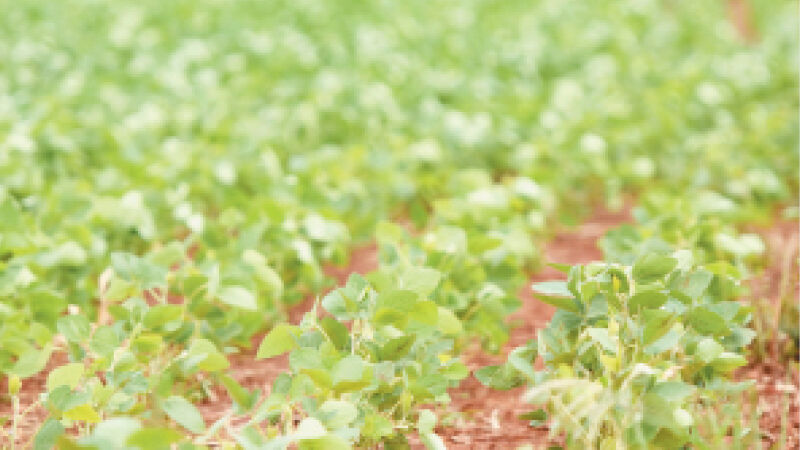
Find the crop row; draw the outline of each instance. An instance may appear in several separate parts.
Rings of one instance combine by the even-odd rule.
[[[448,402],[447,390],[470,374],[458,357],[466,344],[478,338],[487,351],[498,351],[508,339],[507,316],[519,305],[518,290],[541,260],[537,249],[557,222],[581,220],[576,211],[599,201],[615,209],[629,193],[637,195],[636,225],[615,229],[605,240],[606,263],[569,269],[569,282],[536,286],[559,311],[539,341],[512,352],[507,365],[478,370],[477,377],[494,387],[533,384],[532,400],[546,407],[530,415],[567,431],[569,445],[658,442],[667,447],[695,439],[691,404],[724,390],[750,339],[750,309],[734,301],[742,292],[738,282],[758,268],[764,249],[759,236],[739,232],[739,224],[768,221],[777,205],[797,200],[796,64],[788,64],[794,39],[790,1],[758,9],[769,24],[757,44],[742,45],[717,2],[665,6],[657,2],[503,2],[432,2],[374,3],[355,10],[348,2],[274,4],[176,1],[117,4],[31,1],[14,7],[4,16],[0,52],[8,60],[0,90],[0,372],[8,377],[10,400],[59,353],[70,361],[51,370],[37,403],[48,412],[30,445],[158,448],[178,441],[183,449],[225,440],[245,448],[404,446],[410,432],[437,449],[435,405]],[[321,267],[346,263],[354,243],[377,241],[381,267],[320,298],[298,325],[286,322],[289,307],[332,286]],[[244,388],[229,374],[229,357],[267,331],[256,356],[266,358],[289,352],[289,367],[266,394]],[[214,423],[206,423],[194,404],[220,385],[229,393],[235,408]],[[581,416],[588,404],[614,410],[603,422]],[[23,412],[14,411],[3,430],[11,442]],[[531,362],[540,354],[547,366],[534,373]],[[390,222],[406,221],[413,232]]]

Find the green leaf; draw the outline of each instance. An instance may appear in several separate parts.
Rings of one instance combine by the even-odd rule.
[[[428,326],[437,326],[439,319],[439,307],[432,301],[422,301],[417,303],[415,307],[408,315],[408,317],[418,322]],[[453,325],[451,322],[449,325]]]
[[[415,340],[414,336],[407,335],[391,339],[380,348],[379,355],[382,360],[398,360],[408,354],[412,347]]]
[[[612,294],[620,293],[624,294],[630,292],[630,286],[628,278],[624,271],[621,268],[612,266],[607,269],[609,274],[612,288]]]
[[[348,355],[335,364],[332,370],[332,379],[335,389],[342,391],[347,391],[358,390],[369,384],[370,380],[367,377],[365,372],[367,368],[366,364],[359,356],[353,355]]]
[[[570,297],[571,298],[559,297],[553,297],[540,294],[536,296],[539,300],[543,302],[551,305],[563,310],[575,313],[580,313],[581,309],[580,304],[577,299]]]
[[[689,275],[684,288],[681,291],[692,299],[698,299],[703,294],[710,284],[713,278],[713,274],[705,270],[697,270]]]
[[[530,411],[519,415],[518,418],[522,420],[536,421],[539,422],[547,420],[547,414],[545,410],[541,409]]]
[[[379,326],[384,325],[392,325],[400,329],[404,329],[409,317],[409,314],[395,309],[385,308],[379,308],[375,313],[373,320],[374,324]]]
[[[316,439],[325,436],[328,432],[322,423],[317,419],[313,417],[305,417],[298,425],[294,435],[300,440],[311,439]]]
[[[428,450],[446,450],[447,448],[444,442],[440,436],[434,433],[421,433],[420,436],[421,440]]]
[[[574,296],[569,290],[565,281],[548,281],[542,282],[533,283],[532,286],[533,291],[539,294],[551,297],[565,297],[570,298]]]
[[[749,328],[743,327],[736,327],[731,329],[731,334],[725,337],[723,341],[729,348],[743,348],[749,345],[757,335],[755,331]]]
[[[651,388],[650,393],[657,395],[663,398],[665,401],[676,404],[680,404],[687,397],[691,395],[695,392],[696,388],[693,386],[680,381],[670,381],[666,382],[662,382],[657,384]]]
[[[230,396],[234,401],[242,410],[247,411],[253,407],[258,397],[259,390],[256,390],[253,394],[243,387],[233,378],[225,374],[221,374],[219,379],[223,385],[224,385]]]
[[[164,284],[166,279],[167,271],[166,267],[157,265],[145,259],[129,253],[117,252],[111,253],[111,263],[115,273],[125,280],[130,281],[137,281],[141,283],[143,288],[147,289]]]
[[[246,425],[240,432],[236,433],[234,437],[243,450],[286,450],[294,440],[291,435],[287,435],[271,438],[268,442],[266,437],[252,425]]]
[[[600,345],[602,349],[610,353],[615,354],[617,353],[617,346],[614,344],[609,335],[608,329],[602,328],[587,328],[586,330],[587,334],[591,337],[592,341]]]
[[[332,341],[336,348],[342,350],[346,348],[349,344],[350,337],[346,326],[335,319],[326,315],[320,321],[320,325],[327,335]]]
[[[451,310],[447,308],[439,306],[438,308],[437,323],[437,327],[444,335],[457,336],[463,332],[463,327],[461,322]]]
[[[76,388],[84,373],[84,367],[83,363],[69,363],[52,370],[48,375],[46,385],[48,392],[52,391],[59,386],[65,385],[72,389]]]
[[[667,295],[661,292],[655,291],[643,291],[635,294],[629,299],[628,304],[629,308],[633,311],[637,311],[641,308],[642,309],[648,308],[653,309],[661,307],[667,300]]]
[[[282,323],[273,328],[265,337],[259,347],[256,357],[258,359],[270,358],[290,351],[297,347],[297,338],[300,333],[299,327],[288,324]]]
[[[735,211],[737,206],[735,202],[724,195],[711,191],[704,191],[697,194],[693,197],[694,206],[697,212],[702,214],[719,215],[729,214]]]
[[[105,420],[97,425],[92,435],[92,440],[95,440],[111,444],[115,448],[125,448],[128,438],[135,432],[141,428],[141,423],[136,419],[128,417],[116,417]]]
[[[362,306],[364,302],[358,303],[362,299],[369,286],[367,282],[362,276],[357,273],[352,273],[349,278],[344,288],[335,289],[322,298],[322,306],[335,317],[340,320],[352,319]],[[381,272],[375,272],[372,274],[378,274]]]
[[[645,352],[652,355],[658,354],[667,351],[676,349],[680,343],[681,338],[683,337],[684,333],[680,328],[680,324],[676,324],[671,327],[669,331],[649,345],[645,348]]]
[[[414,266],[407,269],[400,278],[400,286],[404,289],[417,293],[420,297],[424,298],[431,294],[438,284],[441,278],[441,273],[434,269],[427,267],[420,267]]]
[[[297,371],[303,369],[322,369],[326,368],[322,353],[319,348],[309,347],[301,347],[293,351],[289,356],[289,365],[291,369]]]
[[[217,297],[223,302],[231,306],[252,311],[256,311],[258,307],[255,295],[249,290],[240,286],[228,286],[221,288]]]
[[[282,294],[284,286],[279,274],[271,267],[267,263],[267,259],[263,255],[256,251],[251,249],[248,249],[243,252],[242,258],[253,270],[258,278],[269,290],[273,295],[278,296]]]
[[[50,358],[52,351],[52,344],[48,343],[40,350],[29,350],[22,354],[11,369],[9,371],[10,374],[14,374],[24,379],[33,376],[45,368]]]
[[[133,283],[123,279],[115,275],[111,277],[103,296],[104,299],[109,301],[116,302],[124,300],[132,296],[137,292],[136,285]]]
[[[90,347],[93,351],[102,356],[111,356],[119,345],[119,340],[114,330],[109,326],[101,326],[96,329],[92,336]]]
[[[56,441],[60,436],[64,434],[65,430],[62,424],[53,418],[48,418],[45,422],[39,429],[35,437],[33,446],[34,450],[49,450],[55,448]]]
[[[333,220],[329,220],[318,214],[313,213],[306,216],[303,221],[303,227],[309,237],[313,240],[323,242],[334,242],[347,234],[347,230],[340,222]]]
[[[143,322],[145,326],[150,329],[154,329],[162,326],[170,322],[178,320],[181,318],[183,311],[183,307],[176,305],[157,305],[150,308],[145,314]]]
[[[711,363],[711,367],[720,372],[725,373],[729,373],[738,368],[747,365],[747,360],[744,356],[730,352],[721,352]]]
[[[516,369],[507,365],[501,365],[497,366],[486,366],[478,369],[472,373],[480,383],[491,388],[499,390],[506,390],[522,386],[527,382],[526,378],[522,377]]]
[[[710,310],[720,315],[726,323],[734,320],[738,312],[741,308],[741,304],[735,301],[718,301],[720,302],[711,303],[704,306]]]
[[[677,260],[671,257],[651,253],[647,253],[638,259],[634,264],[632,274],[634,280],[638,283],[642,283],[646,284],[661,279],[675,268],[677,264]]]
[[[195,361],[198,369],[209,372],[218,372],[227,369],[230,364],[227,359],[217,348],[212,342],[206,339],[195,339],[192,343],[188,350],[188,359]]]
[[[706,335],[721,335],[728,334],[730,330],[725,322],[723,317],[716,313],[704,307],[697,307],[687,313],[686,317],[687,323],[700,333]]]
[[[149,253],[149,259],[155,264],[164,267],[170,267],[179,263],[185,258],[185,249],[182,242],[172,241],[166,245]]]
[[[378,308],[385,308],[392,309],[404,312],[409,312],[413,310],[418,300],[418,293],[408,290],[393,290],[379,294],[377,301]]]
[[[437,420],[434,412],[430,410],[424,409],[419,411],[417,427],[421,439],[427,448],[433,450],[446,450],[446,447],[440,437],[433,432]]]
[[[393,426],[390,420],[376,413],[372,413],[366,415],[362,429],[362,435],[363,435],[373,440],[378,440],[393,433]]]
[[[317,416],[327,428],[333,430],[345,427],[355,421],[358,415],[358,410],[354,405],[348,402],[339,400],[327,400],[322,404],[317,412]]]
[[[333,384],[331,376],[327,369],[321,369],[305,368],[299,370],[299,372],[309,377],[313,383],[320,387],[324,389],[330,389]]]
[[[739,270],[729,262],[725,261],[716,261],[706,265],[704,268],[716,275],[723,276],[738,278],[741,276]]]
[[[526,377],[530,380],[534,380],[535,374],[533,369],[533,365],[538,353],[538,345],[536,340],[530,340],[524,345],[513,349],[509,354],[507,364]]]
[[[53,334],[48,327],[37,322],[33,322],[30,324],[29,333],[30,337],[40,346],[43,346],[51,342]]]
[[[669,402],[661,396],[651,393],[646,393],[643,398],[643,407],[644,411],[643,418],[644,422],[657,428],[668,428],[674,426],[674,419],[671,406]]]
[[[173,395],[166,399],[161,403],[161,407],[168,416],[176,422],[191,432],[199,434],[205,430],[205,423],[200,413],[196,407],[184,398],[179,396]]]
[[[348,355],[337,363],[334,367],[332,373],[334,383],[339,383],[345,381],[360,381],[363,375],[365,364],[363,360],[359,356],[353,355]]]
[[[564,310],[576,313],[581,313],[582,306],[579,301],[568,288],[568,283],[563,281],[548,281],[544,282],[533,283],[532,288],[537,298],[543,302]]]
[[[335,435],[331,434],[319,438],[311,439],[304,439],[299,442],[298,446],[298,450],[349,450],[352,448],[350,444],[342,438]]]
[[[56,410],[65,411],[77,406],[87,403],[90,399],[89,394],[78,390],[72,391],[68,386],[62,385],[47,394],[47,404],[51,409]]]
[[[335,317],[341,320],[348,318],[350,313],[356,311],[357,308],[354,302],[345,298],[340,289],[335,289],[324,296],[321,303],[324,309],[330,313]]]
[[[689,412],[681,408],[677,408],[673,410],[673,419],[678,426],[686,428],[692,426],[694,422],[693,416]]]
[[[420,433],[432,433],[437,421],[435,413],[433,411],[425,409],[421,409],[418,414],[417,428]]]
[[[548,263],[547,266],[551,267],[565,274],[568,274],[570,270],[571,266],[572,265],[560,263]]]
[[[138,448],[142,450],[167,450],[171,448],[171,444],[180,440],[183,436],[176,431],[168,428],[145,428],[133,433],[127,440],[127,445]]]
[[[83,421],[89,423],[100,423],[101,418],[95,409],[90,404],[83,404],[74,407],[64,412],[63,417],[70,420]]]
[[[131,344],[131,348],[134,352],[142,354],[151,355],[159,352],[163,347],[163,338],[160,334],[150,333],[143,333],[135,338]]]
[[[659,309],[648,309],[643,311],[644,327],[642,337],[642,343],[646,346],[652,343],[663,336],[670,330],[672,321],[673,314],[671,312]]]
[[[446,379],[454,381],[460,381],[469,376],[469,371],[464,364],[459,361],[455,360],[451,360],[448,364],[440,369],[440,372]]]
[[[89,338],[91,331],[91,327],[87,318],[82,315],[69,315],[58,318],[57,325],[57,330],[69,341],[79,343]]]
[[[708,364],[719,356],[724,350],[723,346],[713,339],[711,338],[705,338],[698,343],[694,354],[701,362]]]

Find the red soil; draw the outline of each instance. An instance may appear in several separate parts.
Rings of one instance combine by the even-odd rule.
[[[767,259],[765,268],[748,282],[750,291],[749,299],[759,311],[756,315],[764,322],[763,329],[775,334],[765,342],[765,352],[760,355],[754,352],[751,364],[739,371],[736,377],[741,380],[756,380],[759,406],[761,413],[759,424],[767,448],[779,441],[785,420],[787,441],[785,448],[800,448],[800,399],[798,395],[800,383],[800,370],[796,344],[792,344],[790,338],[779,332],[782,316],[794,316],[797,321],[797,307],[800,300],[800,271],[798,264],[800,253],[800,224],[795,220],[778,220],[768,228],[754,228],[749,231],[758,232],[765,241]],[[795,305],[794,311],[786,306]],[[786,363],[788,355],[790,362]]]
[[[728,16],[729,20],[734,26],[741,39],[750,43],[758,41],[758,32],[754,23],[752,11],[748,0],[728,0],[727,4]]]

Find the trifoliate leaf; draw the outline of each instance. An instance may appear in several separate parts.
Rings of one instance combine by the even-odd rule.
[[[219,299],[226,304],[239,308],[252,311],[256,311],[258,307],[255,295],[249,290],[240,286],[227,286],[221,288],[218,294]]]
[[[661,279],[673,270],[677,264],[677,260],[671,257],[656,254],[652,253],[648,253],[639,258],[634,264],[632,273],[634,280],[638,283],[646,284]]]
[[[69,363],[54,369],[48,374],[46,386],[48,391],[52,391],[59,386],[65,385],[72,389],[76,388],[84,373],[84,363]]]
[[[287,352],[297,347],[297,338],[300,333],[299,327],[283,323],[285,324],[279,324],[267,334],[259,347],[257,354],[257,359],[270,358]]]
[[[173,395],[164,400],[161,404],[161,407],[170,418],[191,432],[199,434],[205,430],[205,423],[198,409],[192,404],[184,398],[179,396]]]

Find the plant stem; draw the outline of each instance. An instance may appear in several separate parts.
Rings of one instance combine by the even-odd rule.
[[[19,413],[20,406],[19,395],[16,394],[12,396],[12,403],[13,413],[11,435],[11,450],[15,450],[16,448],[17,434],[18,422],[20,414]]]

